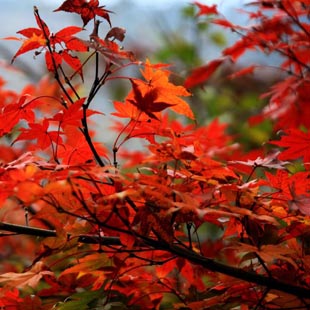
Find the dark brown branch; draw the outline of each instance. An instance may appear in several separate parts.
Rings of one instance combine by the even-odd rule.
[[[19,235],[21,234],[34,236],[41,237],[56,237],[57,235],[55,230],[50,230],[32,227],[1,222],[0,223],[0,230],[13,232]],[[90,235],[80,235],[78,238],[78,242],[89,244],[113,245],[121,245],[120,239],[117,237],[102,236]],[[70,235],[68,235],[68,238],[70,238]]]
[[[301,298],[308,299],[310,298],[310,289],[283,282],[277,279],[247,271],[239,268],[226,265],[209,258],[203,256],[189,249],[187,249],[176,244],[169,244],[162,241],[144,237],[141,241],[141,245],[146,245],[158,250],[163,250],[201,266],[211,271],[221,273],[248,282],[263,286],[271,290],[275,290],[287,293]],[[14,232],[17,234],[31,235],[41,237],[56,237],[56,231],[18,225],[2,222],[0,222],[0,230]],[[120,239],[116,237],[89,235],[82,235],[77,238],[79,242],[90,244],[111,245],[121,245]],[[67,238],[71,238],[69,234]]]
[[[217,272],[228,275],[232,277],[236,278],[259,285],[264,286],[270,289],[281,291],[302,298],[309,299],[310,295],[310,289],[294,285],[280,281],[274,278],[267,277],[262,275],[246,271],[242,269],[230,266],[217,262],[214,260],[200,255],[188,249],[185,249],[176,245],[167,245],[168,251],[180,257],[182,257],[192,262],[212,271]]]
[[[99,167],[104,167],[105,165],[105,164],[98,153],[94,145],[91,137],[89,132],[87,120],[87,108],[84,104],[83,106],[83,117],[81,120],[83,127],[81,130],[86,140],[86,141],[90,148],[96,160],[96,162],[101,166]]]

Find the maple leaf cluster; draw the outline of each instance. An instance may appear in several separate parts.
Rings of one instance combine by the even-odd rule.
[[[164,307],[174,309],[215,309],[221,308],[259,309],[305,309],[309,308],[310,272],[309,228],[310,212],[308,106],[308,58],[305,51],[309,42],[308,3],[301,1],[272,0],[255,2],[256,11],[249,13],[250,19],[256,21],[255,26],[245,27],[234,25],[220,16],[216,5],[209,6],[196,2],[197,18],[214,17],[213,23],[240,33],[241,39],[223,51],[222,57],[193,70],[182,86],[172,82],[173,72],[167,64],[154,64],[149,60],[137,62],[132,52],[124,50],[119,44],[125,38],[125,30],[111,25],[108,11],[95,0],[66,0],[55,12],[62,11],[79,14],[83,22],[83,27],[69,26],[53,34],[35,7],[34,14],[38,28],[27,28],[17,32],[25,38],[6,38],[22,41],[13,59],[31,51],[38,55],[44,52],[47,70],[52,74],[35,85],[29,85],[19,92],[7,90],[4,83],[0,83],[0,205],[1,255],[6,262],[0,265],[0,306],[15,309],[160,309]],[[274,130],[282,130],[281,139],[269,141],[268,147],[246,153],[228,132],[229,125],[215,119],[199,127],[189,103],[190,89],[205,82],[228,58],[235,63],[247,50],[255,48],[268,53],[280,53],[284,59],[279,68],[288,73],[264,95],[269,98],[269,105],[255,121],[268,117],[274,121]],[[113,112],[105,102],[94,110],[94,99],[107,83],[115,83],[120,79],[127,81],[130,88],[124,99],[113,102]],[[103,122],[112,120],[111,131],[116,132],[113,145],[97,140],[93,115]],[[98,36],[101,18],[111,27],[103,37]],[[92,62],[90,83],[83,84],[83,71]],[[119,71],[130,66],[135,67],[135,77],[119,75]],[[91,23],[89,41],[76,36]],[[125,146],[134,139],[144,141],[143,149]],[[233,77],[253,73],[254,65],[235,73]],[[17,255],[23,258],[15,264]]]

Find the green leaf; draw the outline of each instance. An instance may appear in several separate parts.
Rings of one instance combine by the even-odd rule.
[[[68,299],[68,301],[66,301],[56,308],[58,310],[74,310],[78,309],[79,310],[87,310],[93,308],[93,305],[91,306],[92,303],[97,302],[97,300],[102,299],[105,295],[103,291],[99,290],[95,291],[89,291],[81,292],[71,295]]]
[[[129,309],[122,303],[120,302],[113,302],[108,304],[102,309],[105,310],[125,310]]]

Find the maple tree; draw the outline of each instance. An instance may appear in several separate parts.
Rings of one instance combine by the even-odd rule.
[[[17,33],[23,37],[10,37],[5,39],[22,41],[11,61],[30,51],[37,56],[44,55],[50,79],[43,78],[39,85],[29,85],[20,92],[7,90],[1,80],[0,97],[0,185],[0,245],[3,262],[0,266],[0,306],[5,309],[301,309],[310,308],[310,241],[309,131],[309,107],[307,94],[309,86],[309,58],[307,49],[310,35],[309,0],[269,0],[250,3],[255,9],[247,13],[254,24],[246,27],[233,24],[219,14],[216,5],[209,6],[196,2],[197,18],[207,17],[207,21],[232,30],[240,35],[240,40],[224,50],[221,57],[193,70],[185,80],[185,87],[172,82],[169,65],[136,60],[133,52],[122,49],[125,30],[111,25],[110,12],[94,0],[67,0],[54,12],[63,11],[79,14],[83,22],[82,27],[69,26],[54,33],[49,28],[35,6],[34,13],[37,28],[25,28]],[[270,100],[262,112],[248,120],[252,125],[269,118],[281,136],[274,135],[267,145],[258,150],[244,151],[227,132],[228,125],[214,119],[206,126],[199,126],[187,100],[196,87],[208,82],[209,77],[226,62],[236,62],[248,49],[281,54],[282,62],[278,68],[284,72],[283,78],[261,96]],[[114,111],[108,115],[105,102],[94,110],[94,100],[105,86],[122,79],[127,80],[130,89],[123,101],[113,101]],[[93,118],[94,114],[103,120],[112,120],[111,130],[116,133],[112,145],[97,140]],[[233,79],[259,70],[259,66],[252,65],[232,74]],[[134,138],[145,142],[144,148],[126,147]],[[130,66],[137,70],[135,76],[120,75],[120,71]],[[102,18],[110,28],[103,37],[98,34]],[[84,70],[91,67],[92,81],[84,84]],[[76,37],[80,32],[89,30],[89,39]]]

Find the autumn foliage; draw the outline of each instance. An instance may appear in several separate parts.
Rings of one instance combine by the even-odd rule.
[[[43,77],[38,85],[29,85],[20,92],[5,89],[5,82],[1,80],[0,99],[0,227],[1,231],[0,306],[4,309],[241,309],[309,309],[310,305],[310,124],[309,80],[310,2],[305,0],[271,0],[251,2],[247,14],[251,24],[245,26],[235,25],[219,14],[216,5],[209,6],[194,2],[198,20],[207,16],[207,21],[239,33],[239,40],[224,50],[221,58],[213,60],[189,73],[183,86],[172,83],[173,72],[167,64],[135,59],[134,52],[121,48],[126,29],[111,26],[110,12],[96,0],[67,0],[54,12],[63,11],[80,15],[83,24],[54,31],[49,28],[38,8],[34,8],[35,26],[18,31],[18,36],[6,38],[22,43],[11,61],[31,51],[36,57],[44,57],[49,77]],[[208,83],[209,78],[225,64],[237,62],[249,50],[281,55],[279,68],[282,78],[261,96],[269,101],[259,115],[255,115],[248,121],[253,125],[267,119],[272,121],[275,135],[258,150],[245,151],[236,138],[228,134],[228,125],[215,119],[205,126],[198,125],[189,103],[194,89]],[[130,91],[123,100],[103,101],[94,107],[94,100],[113,83],[126,80]],[[258,65],[252,64],[229,77],[236,78],[262,70]],[[111,124],[110,132],[97,132],[94,118]],[[130,66],[135,72],[131,77],[124,70]],[[102,36],[101,22],[109,30]],[[85,69],[89,80],[84,85]],[[142,146],[136,146],[135,141],[143,141]]]

